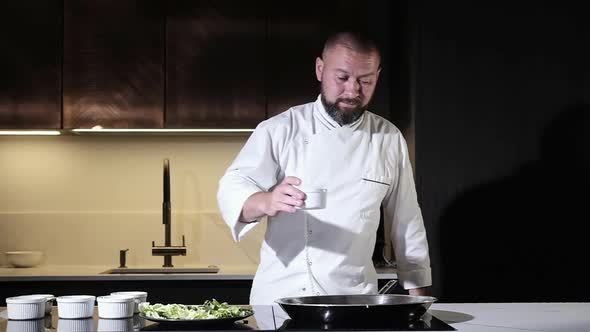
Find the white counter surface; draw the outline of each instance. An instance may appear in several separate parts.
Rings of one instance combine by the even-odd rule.
[[[472,332],[498,332],[549,331],[562,331],[581,332],[590,331],[590,303],[466,303],[456,304],[436,303],[429,309],[432,315],[448,323],[459,331]]]
[[[458,303],[454,304],[434,304],[430,310],[431,314],[444,321],[460,332],[517,332],[536,331],[555,332],[559,331],[578,332],[585,332],[590,331],[590,303]],[[0,308],[0,319],[6,319],[6,313],[5,308]]]

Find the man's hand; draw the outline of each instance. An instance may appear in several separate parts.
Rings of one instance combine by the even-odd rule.
[[[409,295],[420,296],[425,296],[426,294],[426,287],[421,288],[409,289]]]
[[[301,180],[298,177],[286,176],[280,184],[275,187],[271,192],[259,192],[252,195],[245,201],[241,216],[239,221],[246,222],[250,222],[266,215],[271,216],[275,216],[280,212],[285,212],[294,213],[297,207],[302,206],[305,198],[305,194],[293,186],[301,184]]]

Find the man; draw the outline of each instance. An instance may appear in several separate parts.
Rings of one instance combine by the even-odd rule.
[[[218,203],[225,221],[237,242],[264,216],[268,216],[267,230],[260,254],[260,263],[254,279],[250,299],[250,304],[269,304],[281,297],[332,294],[369,294],[377,292],[377,277],[372,258],[380,215],[380,205],[384,206],[384,222],[391,224],[391,237],[398,266],[398,275],[402,285],[413,295],[424,295],[426,287],[432,284],[427,240],[417,197],[406,143],[400,131],[388,121],[368,111],[367,107],[375,90],[380,70],[380,54],[375,44],[358,33],[341,32],[326,40],[321,57],[317,58],[315,67],[317,79],[321,82],[321,94],[315,102],[297,106],[260,123],[221,180],[218,195]],[[323,188],[326,192],[326,204],[323,209],[304,210],[305,195],[301,188]]]

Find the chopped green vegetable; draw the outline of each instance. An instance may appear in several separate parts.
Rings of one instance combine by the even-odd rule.
[[[237,317],[244,317],[252,314],[252,310],[242,308],[236,305],[229,305],[225,302],[221,303],[214,299],[210,301],[206,300],[203,305],[163,304],[157,303],[151,306],[149,302],[140,303],[139,310],[144,316],[152,318],[188,320],[215,319]]]

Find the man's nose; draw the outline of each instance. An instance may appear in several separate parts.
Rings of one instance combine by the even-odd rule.
[[[360,83],[353,79],[350,79],[346,82],[345,87],[345,93],[351,98],[355,98],[359,96],[360,92]]]

